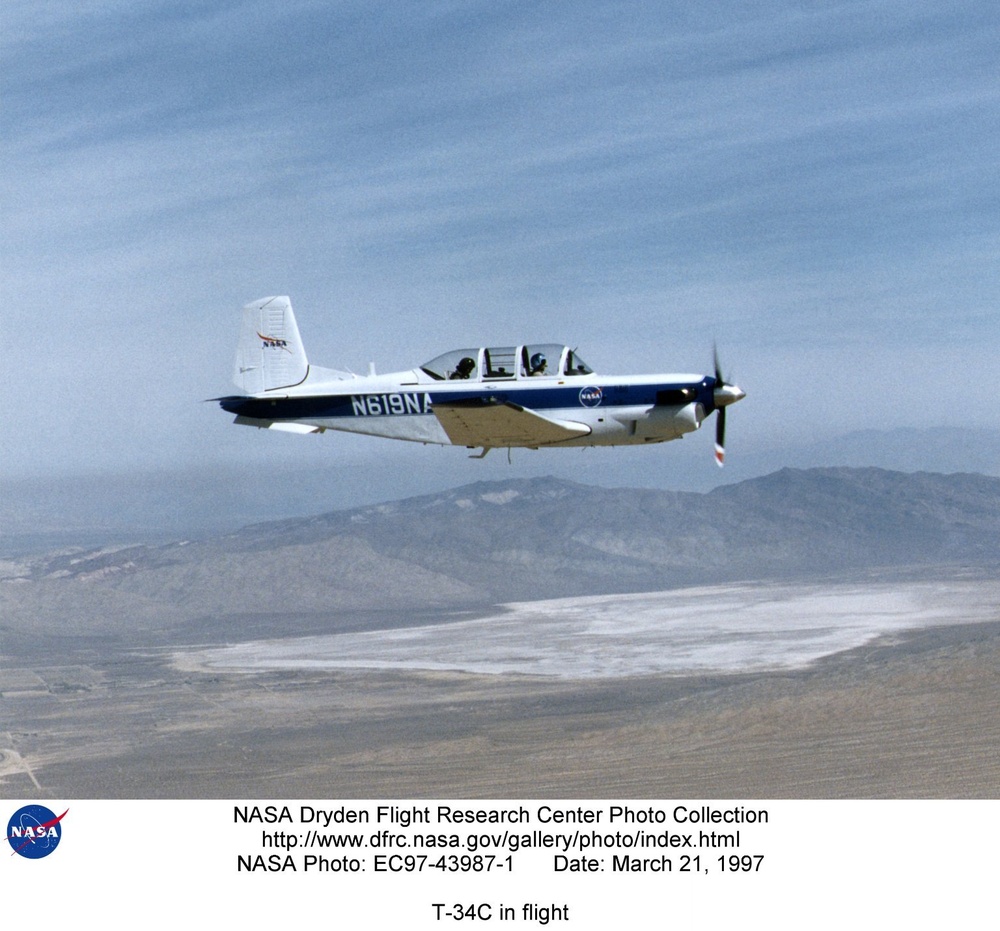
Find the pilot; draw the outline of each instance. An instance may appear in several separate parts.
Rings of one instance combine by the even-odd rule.
[[[463,380],[468,379],[476,366],[475,360],[470,357],[463,357],[458,363],[455,369],[449,377],[452,381],[456,379]]]
[[[529,360],[529,367],[528,376],[537,376],[545,374],[547,363],[546,357],[541,353],[534,353]]]

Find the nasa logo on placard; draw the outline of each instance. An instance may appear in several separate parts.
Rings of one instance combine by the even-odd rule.
[[[7,825],[6,839],[12,848],[12,856],[16,854],[29,859],[41,859],[54,852],[61,839],[62,833],[61,821],[67,813],[68,809],[58,816],[46,806],[31,804],[23,807],[14,812]]]
[[[603,399],[603,392],[600,387],[588,386],[580,390],[579,398],[581,405],[592,408],[600,405]]]

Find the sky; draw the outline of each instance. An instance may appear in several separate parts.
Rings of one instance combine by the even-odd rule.
[[[596,483],[677,486],[721,481],[712,461],[712,429],[654,449],[516,451],[470,463],[464,451],[333,434],[297,438],[238,427],[207,398],[227,394],[242,304],[269,294],[290,295],[311,362],[361,372],[406,369],[460,345],[568,342],[600,373],[710,371],[714,342],[729,376],[749,393],[728,418],[728,463],[862,429],[996,427],[997,291],[1000,12],[985,0],[878,2],[546,2],[434,0],[411,2],[8,0],[0,8],[0,270],[5,338],[0,479],[224,469],[256,477],[316,469],[328,478],[329,504],[367,503],[467,481],[544,473]]]

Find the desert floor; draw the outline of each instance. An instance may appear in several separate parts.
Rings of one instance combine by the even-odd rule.
[[[279,618],[243,643],[215,633],[151,646],[112,636],[36,642],[26,630],[5,631],[0,646],[0,795],[10,798],[980,798],[1000,796],[1000,586],[987,578],[954,575],[946,579],[911,578],[822,585],[739,585],[636,596],[539,602],[408,626],[398,616],[377,627],[327,635],[293,636]]]

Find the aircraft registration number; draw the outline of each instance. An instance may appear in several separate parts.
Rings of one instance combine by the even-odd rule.
[[[432,413],[430,394],[425,393],[394,393],[390,394],[352,395],[351,399],[354,416],[412,415],[417,414],[428,414]]]

